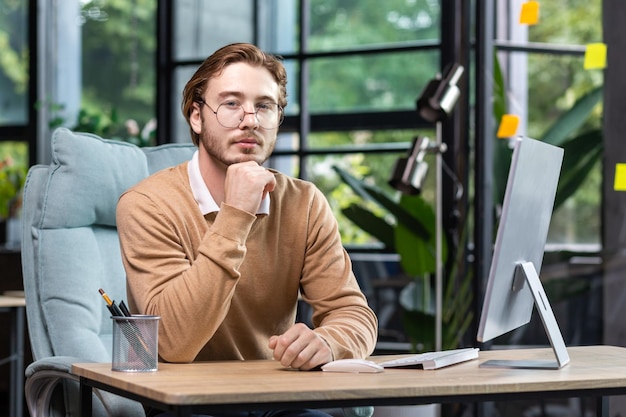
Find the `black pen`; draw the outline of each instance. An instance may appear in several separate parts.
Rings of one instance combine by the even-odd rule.
[[[113,316],[126,316],[114,302],[110,298],[104,291],[101,287],[99,291],[106,303],[109,310]]]
[[[131,317],[132,315],[126,305],[122,299],[119,304],[119,308],[123,314],[123,315],[127,317]]]

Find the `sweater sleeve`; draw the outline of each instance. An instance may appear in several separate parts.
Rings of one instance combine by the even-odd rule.
[[[228,206],[224,206],[209,227],[195,204],[175,204],[174,210],[165,203],[138,191],[129,191],[120,198],[117,210],[117,221],[123,260],[127,275],[129,303],[135,312],[161,316],[159,335],[159,354],[164,360],[174,362],[191,362],[216,332],[227,313],[240,276],[239,268],[245,256],[245,240],[256,217]],[[175,219],[183,217],[198,219],[190,224],[183,224]],[[189,214],[179,211],[190,210]]]
[[[342,245],[337,223],[327,202],[321,192],[317,191],[311,203],[308,229],[306,257],[301,283],[303,299],[313,308],[312,322],[316,332],[325,339],[331,348],[334,359],[354,357],[364,358],[373,352],[377,338],[377,319],[360,288],[353,273],[350,259]]]

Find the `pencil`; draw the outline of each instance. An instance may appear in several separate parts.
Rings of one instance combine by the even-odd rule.
[[[99,291],[106,303],[109,310],[113,316],[125,316],[125,315],[115,303],[115,302],[110,299],[110,298],[102,288],[100,288]]]

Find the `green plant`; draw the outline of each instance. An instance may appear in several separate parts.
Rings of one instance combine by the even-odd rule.
[[[398,200],[388,195],[380,188],[370,184],[365,179],[358,179],[336,165],[334,169],[342,180],[360,197],[361,201],[351,202],[341,210],[346,217],[367,232],[378,239],[385,245],[385,249],[399,254],[401,267],[411,282],[401,291],[400,303],[403,308],[403,320],[405,331],[410,340],[414,350],[435,350],[435,306],[433,288],[431,280],[436,270],[435,245],[435,213],[431,206],[420,196],[412,196],[402,195]],[[471,273],[459,278],[457,269],[459,261],[448,263],[448,244],[443,236],[442,247],[442,263],[449,266],[444,274],[445,278],[442,314],[442,348],[451,349],[458,346],[462,337],[472,320],[471,304],[472,300],[471,281]],[[373,203],[384,210],[383,214],[378,214],[365,203]]]
[[[21,206],[21,192],[25,181],[27,170],[26,165],[15,161],[13,158],[6,156],[0,162],[0,219],[4,220],[10,217],[16,216]]]
[[[603,97],[603,86],[598,86],[588,92],[578,99],[571,108],[566,111],[537,139],[564,148],[564,157],[555,202],[555,210],[576,192],[600,159],[603,148],[603,137],[601,128],[590,128],[581,132],[579,131]],[[494,152],[494,201],[497,206],[503,201],[512,153],[507,140],[496,140]],[[494,119],[498,121],[507,113],[505,84],[498,60],[496,56],[494,75]]]
[[[69,128],[75,131],[86,132],[95,134],[104,138],[119,140],[129,142],[141,147],[154,145],[156,134],[156,120],[149,120],[142,129],[135,120],[129,119],[122,122],[119,118],[118,113],[115,108],[107,109],[91,109],[81,108],[74,125]],[[58,127],[66,125],[67,120],[60,115],[64,108],[63,104],[47,103],[48,109],[53,116],[48,123],[50,129],[54,129]],[[45,103],[39,103],[35,106],[39,109]]]

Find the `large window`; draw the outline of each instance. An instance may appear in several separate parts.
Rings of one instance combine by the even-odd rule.
[[[0,43],[0,135],[2,141],[26,141],[35,136],[33,111],[40,108],[40,124],[51,127],[63,125],[144,144],[154,144],[158,118],[159,143],[189,141],[188,129],[180,113],[180,96],[184,83],[205,57],[225,43],[241,41],[253,42],[284,57],[289,74],[287,118],[283,126],[277,157],[289,158],[289,172],[314,181],[330,196],[339,182],[316,170],[327,165],[353,165],[355,148],[368,148],[360,156],[371,173],[371,179],[385,188],[392,157],[382,164],[371,153],[399,156],[417,134],[433,135],[432,125],[424,122],[415,111],[415,98],[451,55],[444,52],[450,41],[443,27],[446,16],[463,13],[438,0],[269,0],[226,2],[195,0],[68,0],[56,3],[42,2],[44,45],[41,52],[42,86],[38,100],[33,99],[29,46],[35,35],[29,10],[35,10],[35,0],[0,0],[0,39],[9,39]],[[601,1],[583,2],[564,0],[541,3],[540,24],[528,26],[518,24],[521,0],[495,3],[497,61],[504,77],[507,111],[521,116],[520,133],[541,139],[555,122],[583,96],[602,84],[602,72],[582,69],[585,44],[601,41]],[[558,207],[549,240],[556,244],[593,244],[596,249],[600,241],[600,171],[598,163],[575,193]],[[601,127],[599,105],[572,135],[580,135]],[[47,148],[48,131],[41,140],[39,153]],[[496,173],[496,183],[504,183],[502,175]],[[327,156],[332,163],[321,163]],[[27,156],[32,163],[36,155]]]
[[[43,66],[49,69],[42,78],[42,98],[38,104],[44,129],[42,145],[47,151],[50,132],[56,127],[64,126],[77,130],[91,132],[106,137],[129,141],[141,145],[155,144],[156,131],[156,72],[155,68],[156,46],[156,2],[152,0],[67,0],[59,3],[45,2],[40,11],[45,18],[45,48],[41,54]]]
[[[27,125],[29,114],[28,103],[30,87],[29,82],[29,25],[28,2],[24,0],[19,1],[1,0],[0,5],[0,89],[1,94],[0,109],[0,124],[4,126],[11,125]]]
[[[34,91],[35,79],[32,75],[33,69],[33,56],[32,43],[36,34],[32,29],[31,1],[25,0],[0,0],[0,228],[4,229],[5,220],[18,217],[21,205],[20,193],[29,163],[29,147],[34,141],[34,110],[31,106]],[[3,239],[0,244],[5,244]]]
[[[109,137],[118,137],[130,140],[140,144],[152,144],[155,135],[156,95],[156,73],[155,68],[156,46],[156,2],[152,0],[96,0],[88,1],[82,0],[79,21],[82,41],[81,54],[81,110],[87,123],[93,120],[94,128],[99,129],[98,122]]]
[[[602,85],[602,72],[583,70],[584,45],[601,40],[600,0],[585,2],[570,0],[541,2],[540,24],[531,26],[519,25],[520,1],[494,2],[496,63],[493,68],[477,68],[480,57],[494,52],[482,51],[476,23],[492,25],[481,20],[487,14],[471,13],[484,6],[483,2],[445,2],[434,0],[243,0],[228,2],[199,0],[66,0],[54,3],[56,8],[46,21],[55,23],[45,39],[54,46],[47,53],[45,80],[50,87],[42,93],[50,113],[45,123],[65,125],[143,144],[190,141],[189,130],[179,109],[183,87],[200,63],[216,49],[230,42],[251,42],[283,57],[288,71],[288,103],[275,154],[268,163],[287,174],[313,181],[326,195],[337,215],[345,245],[381,249],[381,243],[342,216],[341,210],[356,197],[333,169],[339,166],[396,198],[399,194],[386,184],[396,159],[404,155],[416,135],[436,136],[434,125],[421,119],[416,110],[416,101],[429,81],[451,60],[460,59],[466,67],[464,95],[456,113],[455,131],[446,138],[450,147],[448,173],[444,175],[451,195],[461,188],[467,200],[477,199],[486,189],[474,190],[467,182],[482,140],[493,142],[498,153],[493,160],[479,162],[494,172],[494,205],[500,204],[506,173],[506,140],[497,140],[494,133],[479,132],[485,116],[470,117],[495,97],[490,96],[473,106],[482,73],[494,77],[496,95],[502,93],[506,112],[520,116],[518,133],[541,139],[578,100]],[[597,251],[600,241],[600,181],[599,158],[586,164],[593,167],[574,193],[560,204],[554,215],[549,239],[551,244],[568,245],[588,244]],[[596,106],[563,141],[600,131],[600,106]],[[476,235],[471,214],[448,210],[445,219],[471,237]],[[11,87],[12,118],[19,117],[19,84],[12,74],[0,75],[0,82]],[[434,166],[429,159],[431,170],[421,196],[432,206],[435,200]],[[19,39],[23,26],[17,24],[8,26]],[[19,23],[19,6],[9,17]],[[489,235],[481,245],[491,248]],[[18,0],[3,0],[8,4],[21,4]],[[480,251],[481,263],[490,263]],[[487,115],[500,111],[494,105]]]
[[[496,44],[498,48],[497,58],[504,76],[507,107],[508,112],[519,116],[521,120],[518,133],[540,139],[544,139],[555,132],[551,130],[562,117],[573,109],[577,101],[594,94],[595,90],[603,85],[603,72],[599,70],[584,70],[584,56],[587,44],[602,42],[601,1],[581,2],[570,0],[541,2],[540,19],[536,25],[523,25],[519,23],[523,1],[515,1],[504,4],[498,3]],[[549,238],[550,247],[598,250],[601,238],[601,167],[600,160],[602,143],[601,124],[602,105],[597,105],[590,112],[567,123],[559,125],[559,132],[565,132],[564,138],[555,144],[566,147],[567,142],[585,135],[598,146],[585,152],[594,157],[596,163],[574,193],[557,207],[552,220]],[[582,159],[576,170],[583,173],[593,161],[583,165],[585,155],[577,155],[572,149],[567,156]],[[562,177],[576,173],[572,170],[562,172]],[[597,95],[597,102],[601,104],[601,95]]]
[[[170,60],[174,70],[172,87],[168,97],[175,98],[167,105],[174,116],[172,134],[165,133],[166,139],[177,141],[189,141],[188,127],[180,114],[179,97],[185,83],[203,59],[219,47],[232,42],[254,42],[267,51],[281,55],[288,70],[288,104],[275,155],[269,163],[288,174],[308,179],[316,183],[329,199],[339,218],[345,244],[375,243],[341,215],[340,208],[350,198],[332,169],[335,165],[364,176],[392,193],[387,184],[395,159],[406,151],[415,135],[422,134],[434,135],[433,127],[419,118],[415,109],[415,101],[428,81],[433,78],[440,68],[440,6],[438,1],[384,1],[323,0],[301,1],[289,0],[230,3],[195,1],[172,1],[173,37]]]
[[[601,161],[603,141],[602,128],[602,97],[603,73],[602,69],[586,70],[584,64],[587,44],[602,42],[601,0],[581,2],[574,0],[557,0],[548,2],[540,2],[540,20],[534,25],[519,24],[523,1],[496,2],[496,35],[497,65],[494,71],[501,71],[503,82],[496,81],[495,92],[501,92],[505,102],[505,112],[519,117],[520,121],[517,134],[529,136],[550,142],[565,149],[564,160],[560,181],[576,179],[575,185],[557,197],[557,203],[551,219],[550,229],[541,271],[541,277],[567,345],[581,345],[602,343],[603,313],[602,296],[603,274],[598,262],[601,245],[601,207],[602,198]],[[535,315],[529,324],[498,339],[494,343],[508,345],[534,345],[547,343],[542,324]],[[528,407],[523,403],[506,403],[498,406],[502,414],[515,414],[517,408]],[[494,161],[494,182],[502,183],[507,171],[498,170],[498,161]],[[506,147],[506,139],[499,139],[499,151]],[[581,410],[588,406],[581,404]]]

